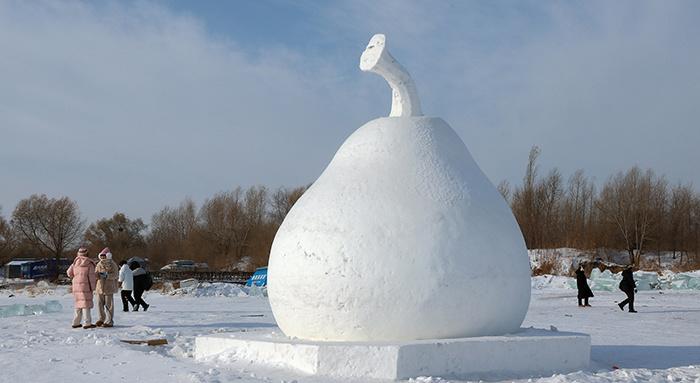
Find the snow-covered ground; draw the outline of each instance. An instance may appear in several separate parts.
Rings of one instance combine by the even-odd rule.
[[[294,372],[269,370],[241,363],[222,365],[195,362],[192,356],[195,336],[219,332],[252,331],[276,327],[267,299],[257,290],[252,297],[235,286],[210,285],[204,288],[190,288],[172,295],[149,292],[145,298],[152,305],[148,312],[117,312],[114,329],[71,329],[72,297],[62,288],[20,293],[8,298],[9,290],[0,291],[0,305],[20,304],[40,304],[50,300],[57,300],[65,307],[61,312],[40,315],[0,318],[0,382],[185,382],[327,382],[329,378],[310,378]],[[700,382],[700,290],[661,290],[641,291],[637,296],[637,314],[621,312],[614,302],[624,297],[620,291],[596,291],[590,308],[577,308],[575,294],[564,277],[555,277],[550,281],[534,279],[531,305],[523,326],[543,328],[554,326],[560,330],[589,333],[592,337],[592,364],[590,370],[532,380],[538,382],[607,382],[636,381],[665,382],[675,381]],[[169,345],[152,347],[122,343],[121,339],[162,338],[168,339]],[[446,382],[438,377],[427,377],[413,380],[417,382]]]

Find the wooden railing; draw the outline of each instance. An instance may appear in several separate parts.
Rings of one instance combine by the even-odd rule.
[[[186,279],[196,279],[202,282],[219,282],[243,284],[254,274],[249,272],[233,272],[211,271],[152,271],[151,273],[154,281],[178,281]]]

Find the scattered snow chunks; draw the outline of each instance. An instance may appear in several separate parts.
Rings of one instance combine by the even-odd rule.
[[[448,383],[450,382],[439,377],[435,377],[429,376],[427,377],[423,376],[419,376],[421,377],[412,378],[408,380],[408,382],[413,383]]]
[[[13,304],[11,305],[6,305],[0,306],[0,318],[10,317],[15,316],[25,316],[25,306],[27,305],[21,304]]]
[[[530,298],[530,269],[523,237],[508,206],[474,161],[461,139],[444,120],[430,117],[389,117],[369,121],[346,140],[322,174],[292,208],[279,229],[272,246],[268,271],[268,293],[276,322],[287,336],[310,340],[343,341],[384,340],[388,341],[496,335],[517,331],[526,313]]]
[[[659,284],[660,288],[665,289],[684,290],[688,289],[695,290],[700,290],[700,271],[695,271],[693,272],[676,273],[668,272],[664,272],[659,278]]]
[[[531,285],[532,289],[538,290],[554,288],[555,289],[565,289],[576,288],[575,281],[572,287],[571,284],[572,278],[563,276],[553,275],[542,275],[538,276],[533,276],[531,281]]]
[[[644,290],[649,290],[656,289],[659,284],[659,277],[657,273],[653,272],[638,271],[633,273],[635,281],[636,281],[637,289],[641,291]]]
[[[655,272],[638,271],[633,273],[637,286],[638,291],[651,290],[662,290],[666,289],[681,290],[700,290],[700,271],[677,273],[666,271],[660,275]],[[602,272],[598,269],[594,268],[591,273],[588,283],[592,290],[599,291],[618,291],[621,279],[621,273],[614,274],[608,270]],[[539,290],[553,288],[561,288],[576,289],[577,286],[575,278],[550,275],[533,276],[531,285],[533,289]]]
[[[609,270],[601,271],[595,267],[591,272],[589,279],[590,286],[592,290],[605,291],[610,291],[617,290],[621,279],[621,274],[614,274]],[[576,288],[576,281],[577,280],[573,279],[573,287]]]
[[[63,308],[61,304],[57,301],[55,300],[51,300],[46,303],[46,310],[45,312],[49,313],[60,312]]]
[[[191,278],[189,279],[181,280],[180,283],[180,287],[183,288],[188,288],[199,285],[197,279],[193,279]]]
[[[197,283],[195,279],[193,283],[189,283],[182,287],[174,290],[169,293],[171,295],[185,295],[197,297],[222,296],[223,297],[243,297],[248,296],[248,293],[243,286],[237,284],[217,282],[212,283],[206,282],[201,282]]]
[[[62,305],[58,301],[52,300],[42,304],[16,304],[0,306],[0,318],[16,316],[39,315],[46,313],[54,313],[62,311]]]

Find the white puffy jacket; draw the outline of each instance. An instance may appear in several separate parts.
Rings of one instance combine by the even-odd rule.
[[[128,266],[127,263],[120,268],[118,280],[122,284],[121,286],[122,290],[129,290],[129,291],[133,290],[134,285],[133,278],[133,273]]]

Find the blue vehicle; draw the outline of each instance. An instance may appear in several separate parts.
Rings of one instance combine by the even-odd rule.
[[[246,286],[250,287],[254,284],[259,287],[267,286],[267,267],[261,267],[256,269],[254,273],[246,282]]]

